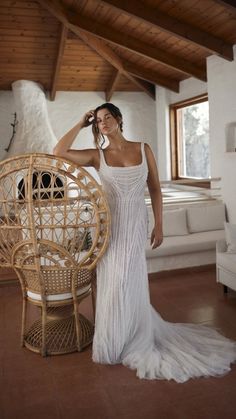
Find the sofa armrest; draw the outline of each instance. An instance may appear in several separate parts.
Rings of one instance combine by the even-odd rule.
[[[222,240],[218,240],[216,243],[216,252],[219,253],[223,253],[227,251],[227,245],[225,240],[221,239]]]

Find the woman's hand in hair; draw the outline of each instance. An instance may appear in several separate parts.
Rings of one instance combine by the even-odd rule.
[[[80,124],[82,128],[90,126],[93,123],[94,119],[94,112],[95,111],[91,110],[87,112],[86,112],[82,118],[81,119],[79,123]]]

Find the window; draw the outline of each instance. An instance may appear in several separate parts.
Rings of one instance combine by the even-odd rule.
[[[170,109],[171,123],[171,140],[172,162],[172,178],[175,179],[187,178],[196,179],[205,179],[210,177],[209,136],[209,118],[208,99],[206,95],[172,105]]]

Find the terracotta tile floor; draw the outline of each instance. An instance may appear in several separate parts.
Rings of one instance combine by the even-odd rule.
[[[236,364],[228,375],[220,378],[206,378],[191,380],[183,384],[161,380],[153,381],[139,380],[131,370],[120,365],[110,366],[94,364],[91,360],[91,347],[87,348],[84,352],[44,358],[20,347],[21,292],[17,285],[9,284],[0,287],[0,419],[7,419],[42,419],[142,419],[230,419],[236,417]],[[216,284],[214,269],[201,272],[189,272],[158,279],[153,274],[150,279],[151,302],[166,320],[174,322],[192,322],[208,324],[219,328],[227,336],[236,339],[236,294],[232,291],[224,298],[221,286]],[[89,298],[83,305],[83,313],[91,318],[91,302]]]

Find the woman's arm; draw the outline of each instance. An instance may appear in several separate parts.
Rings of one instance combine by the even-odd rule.
[[[151,236],[151,244],[153,249],[161,245],[163,240],[162,223],[162,197],[160,185],[158,172],[156,162],[152,151],[148,144],[145,144],[145,151],[147,160],[148,168],[148,174],[147,183],[151,199],[152,207],[154,215],[155,223]]]
[[[93,118],[93,111],[88,111],[76,125],[61,138],[53,150],[53,154],[59,157],[63,157],[72,161],[81,166],[92,166],[98,169],[99,167],[99,151],[96,149],[92,149],[78,150],[70,149],[76,137],[81,130],[83,128],[91,125]]]

